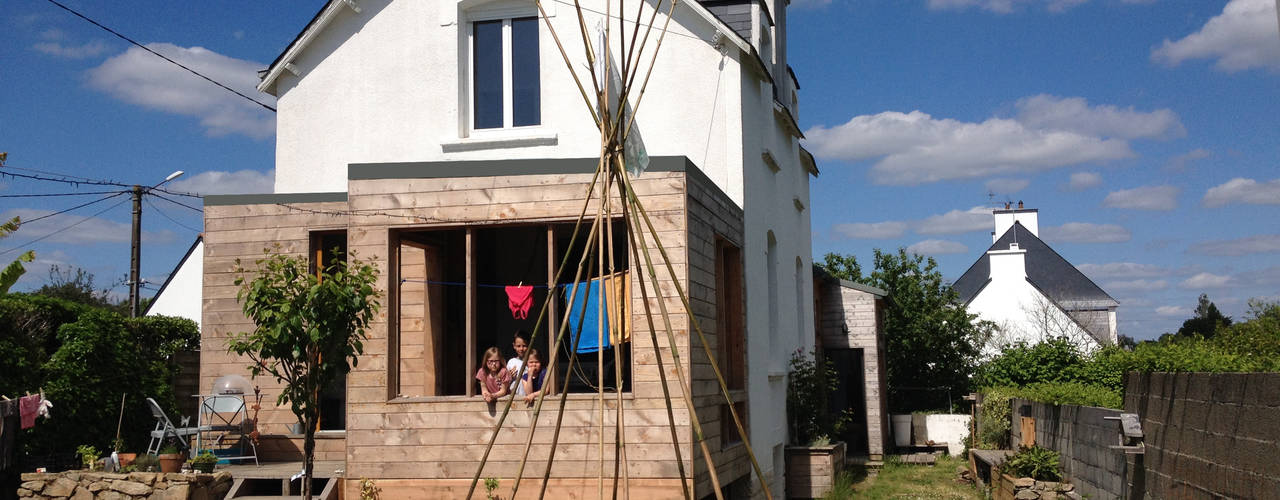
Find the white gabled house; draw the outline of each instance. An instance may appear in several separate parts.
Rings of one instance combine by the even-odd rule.
[[[962,303],[980,319],[993,322],[998,330],[983,350],[986,355],[997,353],[1003,346],[1020,341],[1032,344],[1054,337],[1065,337],[1087,352],[1103,345],[1114,345],[1117,340],[1116,310],[1119,303],[1039,238],[1038,209],[1024,208],[1020,200],[1018,207],[993,210],[995,226],[992,246],[952,285]]]
[[[460,496],[475,471],[497,415],[476,394],[472,377],[481,352],[493,345],[510,357],[511,333],[534,324],[508,313],[502,285],[536,284],[535,303],[562,304],[562,290],[547,286],[569,244],[567,238],[598,156],[599,136],[544,21],[553,25],[576,66],[585,66],[573,3],[544,0],[545,21],[531,0],[331,0],[262,75],[259,89],[278,97],[274,194],[209,196],[205,199],[201,387],[208,390],[217,376],[246,372],[247,360],[225,353],[226,336],[252,328],[235,301],[234,259],[253,261],[269,244],[312,259],[332,247],[351,252],[379,268],[384,307],[357,368],[324,396],[318,459],[343,461],[346,477],[372,477],[390,498],[435,498]],[[635,122],[652,162],[636,183],[693,301],[692,317],[676,314],[681,357],[721,483],[734,496],[762,496],[705,357],[686,325],[696,320],[711,337],[754,450],[775,497],[783,495],[786,372],[789,353],[813,343],[814,317],[808,182],[818,173],[812,157],[799,146],[797,83],[787,64],[786,0],[680,1]],[[627,378],[615,391],[623,392],[632,493],[645,497],[673,497],[687,485],[701,499],[712,489],[684,407],[675,401],[681,456],[673,451],[646,322],[637,320],[614,340],[629,354],[615,360],[609,351],[583,352],[585,368],[622,362]],[[553,494],[595,496],[597,410],[590,374],[551,371],[552,380],[572,380],[563,434],[551,475]],[[485,468],[484,477],[513,478],[532,412],[513,411]],[[285,434],[293,415],[268,403],[261,416],[265,454],[296,455],[299,436]],[[582,1],[588,27],[604,20],[605,0]],[[540,472],[550,441],[536,440],[531,469]],[[689,485],[679,484],[676,459],[694,474]],[[259,378],[270,403],[278,388]],[[655,2],[644,2],[640,18],[648,20]],[[638,2],[627,2],[627,21],[632,22]],[[615,256],[626,266],[627,248],[614,248]],[[545,332],[533,348],[549,350]],[[544,409],[540,423],[549,429],[554,423]],[[359,493],[353,480],[344,489],[351,498]],[[665,299],[678,305],[673,291],[663,288]]]

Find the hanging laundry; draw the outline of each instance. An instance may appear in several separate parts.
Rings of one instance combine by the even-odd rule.
[[[534,287],[530,285],[522,285],[520,286],[506,286],[505,289],[508,299],[508,306],[512,313],[513,319],[526,319],[529,311],[532,305],[532,295]]]
[[[599,308],[600,284],[598,279],[570,285],[571,289],[564,291],[565,300],[569,301],[572,295],[572,303],[567,305],[570,311],[568,329],[570,335],[579,336],[576,345],[576,352],[581,353],[594,353],[609,345],[610,335],[603,335],[604,346],[600,346],[600,336],[598,328],[600,321],[604,322],[604,326],[607,330],[609,324],[607,315],[603,318],[599,318]],[[582,328],[579,334],[579,324]]]
[[[631,283],[629,271],[622,271],[605,277],[606,309],[611,343],[625,343],[631,341]]]
[[[27,429],[33,427],[40,405],[42,399],[40,395],[30,395],[22,397],[19,401],[21,425],[21,429]]]
[[[39,406],[37,410],[37,416],[47,419],[51,418],[51,414],[50,410],[53,406],[53,403],[51,401],[44,397],[43,393],[39,396],[41,396],[41,400]]]

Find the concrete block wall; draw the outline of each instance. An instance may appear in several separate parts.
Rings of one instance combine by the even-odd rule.
[[[1090,498],[1126,498],[1131,470],[1123,452],[1108,448],[1119,443],[1119,426],[1117,422],[1103,418],[1120,415],[1121,410],[1083,406],[1066,405],[1060,406],[1015,398],[1012,412],[1011,443],[1021,443],[1020,417],[1029,416],[1035,418],[1035,444],[1058,451],[1063,472],[1075,487],[1075,491]]]
[[[1141,416],[1145,439],[1145,454],[1132,462],[1144,469],[1146,473],[1129,478],[1130,489],[1152,499],[1280,498],[1280,373],[1129,373],[1126,382],[1125,410]]]

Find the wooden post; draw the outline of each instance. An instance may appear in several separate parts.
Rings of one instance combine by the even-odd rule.
[[[476,360],[474,355],[476,351],[476,320],[475,316],[476,302],[476,287],[474,227],[467,227],[465,235],[466,271],[466,357],[464,378],[467,382],[465,394],[469,396],[475,396],[475,384],[470,381],[472,376],[476,371]]]

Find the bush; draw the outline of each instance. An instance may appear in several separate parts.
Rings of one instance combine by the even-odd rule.
[[[982,391],[982,403],[978,441],[976,447],[982,449],[1006,449],[1009,444],[1009,435],[1011,428],[1011,400],[1015,397],[1016,389],[1004,387],[988,388]]]
[[[978,367],[975,372],[975,382],[980,387],[1007,386],[1019,387],[1038,382],[1055,382],[1078,381],[1086,359],[1072,342],[1064,338],[1055,338],[1032,345],[1019,342],[1004,348],[999,355]]]
[[[1042,481],[1058,481],[1062,478],[1059,466],[1059,454],[1055,451],[1037,446],[1023,447],[1016,453],[1008,458],[1000,468],[1001,472],[1016,477],[1027,477]]]
[[[791,430],[792,444],[800,446],[812,446],[829,441],[840,433],[849,418],[844,414],[832,415],[828,407],[831,393],[838,389],[839,374],[829,360],[820,363],[801,349],[793,353],[790,363],[787,396],[787,412],[788,424]]]
[[[1089,406],[1119,409],[1123,407],[1123,399],[1122,392],[1104,386],[1079,383],[1075,382],[1063,382],[1059,383],[1036,383],[1016,391],[1017,397],[1055,405],[1072,405]]]

